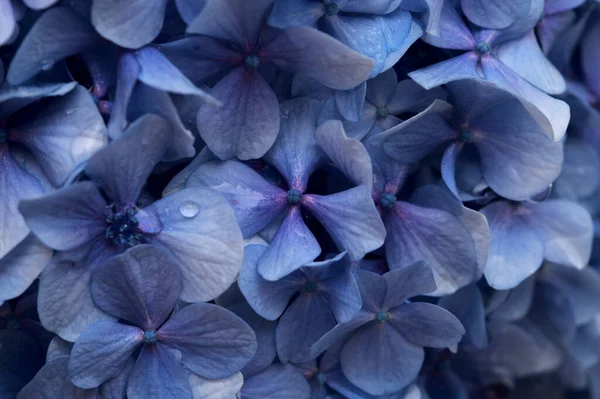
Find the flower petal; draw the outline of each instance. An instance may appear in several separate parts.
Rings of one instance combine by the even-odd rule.
[[[245,247],[244,256],[244,262],[238,278],[238,284],[241,291],[248,302],[254,311],[264,318],[270,320],[276,320],[284,311],[293,295],[302,289],[303,274],[300,272],[293,273],[276,281],[268,281],[261,277],[257,269],[257,265],[260,258],[268,247],[260,245],[249,245]]]
[[[192,399],[192,389],[188,380],[188,372],[173,357],[166,347],[159,343],[152,345],[144,345],[129,377],[127,389],[127,398],[134,399]]]
[[[437,305],[446,309],[456,317],[464,327],[465,333],[461,340],[460,345],[467,348],[482,349],[488,345],[488,338],[486,328],[486,318],[483,300],[481,293],[476,284],[472,284],[459,290],[452,295],[440,298]],[[451,343],[450,346],[456,345]]]
[[[503,29],[508,27],[518,19],[526,16],[529,11],[531,1],[515,0],[461,0],[461,6],[464,13],[470,21],[482,27],[490,29]]]
[[[11,63],[6,77],[8,82],[13,85],[19,85],[33,77],[43,70],[48,70],[57,62],[90,48],[101,41],[101,37],[95,32],[91,25],[75,12],[65,7],[54,7],[41,15],[30,30],[19,47]]]
[[[7,44],[10,39],[12,38],[17,27],[12,5],[10,0],[0,0],[0,45]],[[3,81],[0,79],[0,83]]]
[[[284,0],[275,0],[273,7],[268,20],[269,25],[282,29],[292,26],[309,26],[313,28],[317,28],[317,21],[325,15],[325,7],[317,2],[309,0],[288,1]]]
[[[289,27],[262,49],[265,59],[271,61],[283,69],[302,73],[314,78],[326,86],[338,90],[349,90],[362,83],[369,75],[373,67],[373,61],[367,57],[351,49],[332,37],[315,29],[303,26]]]
[[[241,319],[230,311],[215,305],[202,303],[196,303],[183,308],[161,327],[157,334],[158,340],[171,348],[179,350],[182,354],[182,363],[193,372],[205,378],[214,379],[227,377],[241,370],[253,357],[257,347],[255,334],[249,326]]]
[[[422,348],[415,346],[404,339],[391,325],[379,324],[374,322],[360,329],[343,347],[340,358],[342,370],[347,379],[359,388],[372,395],[382,395],[394,393],[405,387],[417,376],[424,359],[424,352]]]
[[[150,3],[143,0],[94,0],[91,10],[91,22],[99,33],[105,38],[117,44],[122,47],[134,49],[139,48],[153,41],[158,35],[163,25],[163,21],[168,0],[157,0]]]
[[[476,43],[471,32],[462,19],[459,13],[452,4],[443,1],[443,5],[440,11],[439,23],[437,29],[440,33],[436,35],[427,34],[422,39],[429,44],[439,48],[462,50],[466,51],[471,50],[475,47]]]
[[[344,323],[350,321],[360,310],[362,305],[360,293],[356,280],[350,268],[350,261],[346,269],[328,278],[319,281],[320,290],[327,300],[338,323]]]
[[[242,387],[241,395],[245,399],[307,399],[311,398],[311,391],[310,386],[304,377],[294,366],[290,365],[273,364],[265,370],[248,378]]]
[[[362,326],[374,320],[374,314],[369,311],[361,310],[351,321],[336,325],[332,330],[327,333],[311,346],[311,354],[316,357],[334,345],[346,341],[351,337],[353,332],[354,332]]]
[[[278,102],[274,92],[261,75],[255,70],[248,70],[243,67],[238,67],[230,72],[213,87],[211,95],[224,105],[217,109],[207,105],[200,107],[197,117],[198,129],[202,138],[213,153],[223,160],[234,157],[245,160],[259,158],[263,156],[274,143],[279,129],[280,117],[278,110]]]
[[[239,397],[241,389],[244,383],[244,379],[242,373],[238,372],[229,377],[221,379],[213,380],[205,379],[194,374],[190,373],[188,380],[191,386],[194,399],[233,399]]]
[[[120,319],[124,319],[145,330],[156,330],[167,318],[173,309],[181,291],[181,274],[178,266],[170,255],[164,251],[151,245],[139,245],[114,258],[98,267],[92,275],[91,294],[95,304],[105,312]]]
[[[364,103],[367,85],[365,81],[363,83],[354,88],[349,90],[337,91],[335,93],[335,99],[338,110],[340,111],[346,120],[356,122],[360,120],[362,107]]]
[[[182,19],[188,24],[192,23],[195,18],[200,14],[206,4],[206,0],[175,0],[175,3]]]
[[[165,152],[169,143],[170,124],[165,119],[149,114],[132,123],[123,136],[110,144],[90,159],[85,169],[85,173],[94,181],[98,183],[109,199],[115,201],[119,207],[128,207],[134,205],[148,177]]]
[[[581,41],[581,58],[585,79],[591,89],[596,95],[600,95],[600,74],[596,67],[600,60],[600,56],[598,55],[600,47],[600,41],[598,41],[598,37],[600,34],[600,26],[597,24],[592,24]]]
[[[162,246],[172,253],[178,261],[183,278],[183,288],[181,294],[181,299],[188,302],[206,301],[211,300],[223,293],[233,282],[241,266],[243,257],[243,240],[231,208],[220,194],[205,188],[187,188],[161,199],[137,213],[144,221],[140,221],[140,229],[152,235],[148,237],[148,243]]]
[[[113,100],[110,119],[108,123],[108,133],[112,140],[119,138],[128,125],[127,114],[127,110],[140,70],[140,66],[134,54],[130,52],[125,52],[119,59],[115,94]]]
[[[385,228],[371,197],[370,189],[363,184],[345,191],[325,196],[313,195],[303,195],[302,204],[314,214],[327,230],[337,245],[338,249],[347,251],[351,259],[356,260],[361,259],[365,254],[382,246],[385,238]]]
[[[432,89],[446,83],[463,79],[481,79],[477,71],[478,55],[474,52],[468,52],[461,55],[408,73],[409,77],[426,89]]]
[[[143,341],[143,331],[136,327],[129,326],[110,321],[100,321],[89,326],[78,338],[73,347],[69,361],[69,376],[75,385],[81,388],[88,389],[96,387],[111,378],[119,374],[135,350]]]

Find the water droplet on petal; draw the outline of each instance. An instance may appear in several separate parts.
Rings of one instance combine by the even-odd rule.
[[[179,206],[179,211],[181,215],[187,218],[191,218],[195,217],[198,213],[199,212],[199,208],[197,204],[193,202],[189,201],[186,201]]]

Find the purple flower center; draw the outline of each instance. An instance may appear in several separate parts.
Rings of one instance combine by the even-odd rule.
[[[317,287],[316,282],[311,281],[307,281],[309,282],[306,282],[304,287],[304,291],[309,293],[313,293],[315,292]]]
[[[156,343],[157,341],[156,331],[145,331],[144,334],[143,339],[144,343],[151,344]]]
[[[299,190],[294,189],[290,189],[287,194],[287,198],[288,204],[292,205],[296,205],[300,202],[302,194]]]
[[[489,53],[491,49],[489,44],[485,42],[481,41],[476,44],[475,48],[478,53],[483,55]]]
[[[460,132],[460,140],[465,143],[469,143],[472,140],[473,134],[471,131],[467,130],[464,130]]]
[[[387,210],[391,209],[394,206],[397,199],[393,194],[389,193],[385,193],[381,196],[380,201],[380,203],[383,208]]]
[[[319,371],[315,374],[315,378],[319,385],[324,385],[326,382],[327,378],[325,374],[323,372]]]
[[[255,69],[256,68],[260,65],[260,60],[258,56],[256,55],[249,55],[245,57],[244,62],[247,68]]]
[[[8,132],[4,129],[0,127],[0,144],[3,144],[7,142],[8,134]]]
[[[10,316],[6,321],[6,328],[9,330],[18,330],[20,327],[20,321],[14,316]]]
[[[325,4],[325,13],[327,16],[331,16],[336,15],[339,11],[339,6],[335,3],[327,3],[329,4]]]
[[[115,212],[111,215],[106,217],[107,228],[105,234],[106,238],[112,241],[113,244],[118,245],[124,244],[132,247],[143,242],[144,238],[140,231],[138,229],[138,222],[135,216],[136,211],[133,209],[128,209],[121,212]]]
[[[389,317],[387,312],[378,312],[376,315],[375,319],[376,319],[378,323],[383,323],[387,322],[388,318]]]
[[[388,109],[384,106],[377,108],[377,116],[380,118],[385,118],[387,115],[388,117]]]

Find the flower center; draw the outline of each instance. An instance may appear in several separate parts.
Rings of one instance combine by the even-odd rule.
[[[323,372],[319,371],[315,374],[315,378],[319,385],[324,385],[326,382],[327,378],[325,374]]]
[[[329,4],[325,4],[325,12],[327,16],[331,16],[335,15],[339,12],[339,8],[338,4],[334,3],[327,3]]]
[[[20,322],[16,317],[12,316],[10,316],[6,321],[6,328],[9,330],[18,330],[20,327]]]
[[[464,130],[460,132],[460,140],[465,143],[469,143],[472,140],[473,134],[471,131],[467,130]]]
[[[117,245],[124,244],[132,247],[143,242],[144,238],[140,231],[138,229],[138,222],[135,216],[136,211],[133,209],[128,209],[122,212],[115,212],[111,215],[106,217],[105,220],[107,224],[107,228],[105,234],[106,238],[112,241],[113,244]]]
[[[478,53],[482,55],[485,54],[489,53],[491,49],[490,50],[490,46],[488,43],[481,41],[476,44],[475,48]]]
[[[378,323],[383,323],[387,322],[388,318],[388,313],[386,312],[378,312],[376,315],[375,319],[376,319]]]
[[[144,334],[143,339],[144,343],[151,344],[156,343],[157,341],[156,331],[145,331]]]
[[[389,115],[387,114],[389,113],[387,108],[384,106],[377,108],[377,116],[380,118],[384,118]]]
[[[315,292],[317,287],[316,282],[311,281],[307,281],[309,282],[306,282],[304,287],[304,291],[309,293],[313,293]]]
[[[381,196],[380,201],[380,203],[383,208],[387,210],[393,208],[397,199],[396,198],[393,194],[389,193],[385,193]]]
[[[247,68],[255,69],[256,68],[260,65],[260,60],[258,56],[256,55],[249,55],[245,57],[244,61]]]
[[[287,198],[288,204],[293,205],[300,203],[301,197],[302,195],[300,191],[295,189],[290,189],[287,194]]]

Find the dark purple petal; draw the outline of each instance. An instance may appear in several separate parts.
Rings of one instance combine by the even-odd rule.
[[[132,399],[192,399],[192,390],[188,380],[188,372],[173,357],[168,348],[161,344],[144,345],[129,377],[127,389],[127,398]]]
[[[388,233],[385,246],[386,252],[386,258],[391,269],[403,268],[423,259],[432,269],[437,287],[433,295],[442,295],[451,293],[464,286],[477,280],[480,276],[474,242],[469,232],[458,218],[447,212],[431,208],[424,208],[404,202],[396,202],[394,207],[384,219]]]
[[[134,90],[128,110],[128,120],[134,120],[147,114],[153,114],[162,117],[170,122],[171,130],[170,145],[160,161],[165,162],[169,162],[178,161],[184,158],[192,158],[195,154],[195,150],[194,146],[195,138],[191,132],[184,126],[175,106],[168,93],[163,91],[157,90],[143,84],[139,84]]]
[[[317,21],[325,15],[325,5],[311,0],[299,0],[295,1],[275,0],[273,8],[269,16],[268,23],[272,26],[283,29],[293,26],[309,26],[313,28],[317,28]]]
[[[388,112],[392,114],[399,114],[407,112],[416,113],[422,112],[424,110],[433,103],[435,99],[445,101],[447,97],[447,95],[444,89],[440,87],[434,88],[430,90],[426,90],[411,79],[407,79],[397,83],[393,97],[388,101],[387,106]]]
[[[249,238],[259,232],[275,219],[282,213],[287,205],[287,196],[285,192],[276,186],[268,182],[259,174],[249,167],[242,163],[234,161],[227,161],[223,162],[208,162],[191,173],[185,186],[190,187],[206,186],[222,194],[227,200],[233,209],[244,238]]]
[[[331,120],[324,123],[317,128],[314,134],[314,138],[321,148],[333,162],[354,184],[358,185],[362,184],[372,189],[373,178],[373,174],[371,166],[371,160],[367,151],[363,144],[359,140],[347,137],[341,121],[337,120]]]
[[[360,120],[362,107],[364,103],[367,87],[366,82],[364,82],[355,88],[349,90],[337,91],[335,93],[335,99],[338,109],[342,114],[346,120],[356,122]]]
[[[145,47],[135,52],[136,58],[140,67],[138,79],[145,84],[158,90],[185,95],[194,95],[199,97],[205,102],[213,106],[219,106],[222,104],[205,91],[198,88],[186,77],[159,51],[152,47]]]
[[[308,293],[304,292],[297,297],[285,311],[279,320],[276,331],[277,351],[278,357],[282,363],[293,362],[299,362],[310,358],[310,348],[315,342],[336,325],[336,320],[327,301],[318,293]]]
[[[571,11],[566,11],[551,15],[545,15],[543,19],[538,24],[536,27],[536,32],[542,49],[545,54],[549,53],[553,47],[560,35],[573,25],[576,15]]]
[[[167,121],[160,117],[149,114],[135,121],[120,139],[113,142],[90,159],[84,172],[103,189],[109,199],[116,202],[118,207],[126,207],[134,205],[148,177],[165,152],[169,143],[170,127]]]
[[[302,204],[313,213],[328,231],[340,250],[347,251],[351,259],[356,260],[361,259],[365,254],[382,246],[385,238],[385,228],[371,197],[371,190],[363,184],[351,189],[334,194],[324,196],[314,195],[303,195]]]
[[[449,2],[444,2],[440,12],[440,16],[438,28],[440,34],[436,35],[425,35],[423,38],[424,41],[436,47],[448,49],[464,50],[466,51],[474,49],[476,42],[471,33],[458,12]]]
[[[490,229],[490,242],[488,258],[484,274],[489,285],[496,289],[509,289],[515,287],[538,269],[542,264],[544,253],[544,243],[537,233],[533,230],[519,214],[519,207],[505,201],[498,201],[481,209],[481,213],[487,218]]]
[[[278,102],[274,92],[257,70],[249,70],[242,67],[238,67],[230,72],[213,87],[211,95],[225,105],[217,109],[211,106],[202,106],[199,110],[197,117],[198,129],[202,138],[213,153],[223,160],[228,158],[237,157],[243,160],[261,158],[274,143],[279,129],[280,117],[278,110]]]
[[[352,320],[346,323],[336,325],[332,330],[327,333],[311,346],[311,353],[315,358],[333,345],[347,340],[352,334],[355,331],[365,324],[374,320],[374,314],[369,311],[361,310]]]
[[[213,379],[227,377],[240,370],[251,360],[255,353],[257,347],[255,334],[249,326],[241,319],[230,311],[212,304],[196,303],[184,308],[175,314],[157,333],[158,340],[171,348],[178,349],[182,354],[182,363],[193,372],[205,378]]]
[[[81,388],[88,389],[96,387],[119,374],[134,351],[143,341],[143,331],[136,327],[129,326],[110,321],[100,321],[89,326],[78,338],[72,350],[69,362],[69,376],[75,385]]]
[[[566,89],[566,83],[564,78],[555,66],[546,58],[539,45],[536,37],[533,31],[519,39],[504,43],[498,48],[497,53],[498,59],[526,80],[541,90],[549,94],[562,94]]]
[[[74,249],[93,240],[97,237],[103,235],[107,227],[105,219],[107,205],[94,182],[86,181],[66,187],[41,198],[21,201],[19,205],[19,210],[22,214],[28,226],[37,237],[46,245],[56,250],[66,251]]]
[[[309,384],[304,377],[294,366],[290,365],[273,364],[265,370],[249,378],[245,381],[241,391],[243,399],[311,399],[311,390]]]
[[[515,22],[517,19],[525,17],[529,11],[531,1],[519,0],[461,0],[462,10],[470,21],[482,27],[490,29],[501,29],[506,28]]]
[[[158,35],[163,25],[163,21],[168,0],[154,0],[150,2],[143,0],[94,0],[91,11],[91,22],[99,33],[105,38],[123,47],[134,49],[144,46],[154,40]]]
[[[582,65],[586,81],[590,87],[590,88],[596,95],[600,95],[600,74],[596,66],[597,66],[600,61],[600,40],[597,39],[600,35],[600,27],[596,22],[584,36],[581,43],[581,55]]]
[[[206,4],[206,0],[175,0],[175,3],[182,19],[188,24],[192,23],[195,18],[200,14]]]
[[[460,343],[461,347],[480,349],[485,348],[488,344],[488,338],[486,328],[486,318],[483,300],[481,293],[476,284],[472,284],[459,290],[452,295],[443,297],[439,300],[438,305],[450,311],[461,323],[466,331]]]
[[[538,234],[544,243],[544,257],[551,262],[580,269],[586,266],[590,258],[594,228],[589,212],[579,204],[564,200],[551,200],[538,204],[524,205],[531,213],[527,219],[529,224]]]
[[[20,200],[40,196],[51,189],[51,185],[35,160],[29,155],[9,149],[8,145],[4,144],[0,146],[0,191],[2,195],[2,207],[0,207],[0,224],[2,228],[0,232],[0,258],[2,258],[29,234],[29,229],[19,211],[18,206]]]
[[[24,145],[33,152],[46,174],[56,186],[62,185],[65,180],[76,167],[87,160],[107,143],[106,130],[102,117],[88,92],[82,86],[78,86],[73,90],[64,96],[55,98],[48,102],[44,108],[44,112],[33,118],[29,118],[25,120],[23,115],[15,124],[11,124],[11,139]]]
[[[123,399],[126,395],[128,380],[131,371],[135,363],[133,357],[130,357],[127,362],[119,374],[115,377],[111,379],[100,385],[98,392],[99,392],[100,398],[105,399]]]
[[[260,29],[271,6],[274,0],[258,0],[250,2],[242,0],[207,0],[203,10],[195,20],[191,22],[188,28],[188,33],[192,33],[204,35],[232,42],[242,47],[246,50],[252,50],[257,43]]]
[[[126,52],[119,58],[115,96],[112,105],[111,117],[108,124],[108,131],[109,135],[113,140],[120,137],[126,128],[128,123],[127,116],[127,110],[133,90],[140,72],[140,66],[134,54]]]
[[[303,97],[283,102],[280,107],[280,112],[283,116],[278,137],[269,152],[265,155],[265,159],[281,173],[291,188],[304,192],[310,176],[323,162],[324,154],[314,139],[315,130],[322,107],[322,103],[317,100]]]
[[[28,105],[33,103],[40,99],[45,97],[62,96],[70,92],[79,85],[75,82],[67,83],[38,83],[33,85],[21,86],[15,86],[5,85],[0,88],[0,102],[2,106],[0,110],[0,119],[6,119],[14,113]]]
[[[151,235],[148,239],[148,243],[163,246],[177,259],[183,278],[183,287],[180,298],[188,302],[206,301],[214,299],[225,291],[233,282],[241,266],[243,257],[243,240],[233,212],[226,200],[220,194],[205,188],[187,188],[163,198],[138,212],[141,230]]]
[[[416,346],[442,348],[451,348],[458,344],[461,340],[465,332],[465,330],[461,323],[453,314],[441,307],[431,304],[423,302],[415,302],[401,305],[393,309],[389,313],[389,323],[408,341]]]
[[[96,399],[97,395],[97,388],[85,390],[73,385],[68,376],[68,368],[69,356],[61,356],[47,363],[23,389],[17,394],[17,399],[53,399],[58,398],[81,399]]]
[[[369,3],[359,0],[345,0],[340,2],[340,9],[347,12],[351,12],[371,14],[387,14],[392,11],[396,9],[401,2],[400,0],[375,0],[368,2]]]
[[[394,96],[398,82],[396,73],[393,68],[386,71],[367,81],[367,88],[366,97],[369,102],[378,107],[385,107]]]
[[[385,279],[379,275],[373,272],[365,270],[356,270],[354,273],[359,290],[362,304],[362,311],[372,312],[373,314],[383,310],[386,304],[387,285]]]
[[[293,273],[276,281],[269,281],[262,278],[258,272],[257,267],[259,260],[267,248],[266,246],[258,245],[249,245],[245,247],[244,256],[244,263],[239,273],[238,282],[239,287],[244,296],[254,311],[267,320],[276,320],[283,312],[287,306],[292,296],[303,289],[303,274],[300,272]]]
[[[266,60],[271,61],[283,69],[302,73],[314,78],[326,86],[338,90],[349,90],[362,83],[369,75],[373,67],[373,61],[346,46],[330,36],[314,29],[302,26],[287,28],[265,47],[261,51]]]
[[[486,307],[487,318],[490,320],[509,321],[516,321],[522,319],[529,311],[533,298],[537,276],[535,274],[529,277],[516,287],[510,290],[500,291],[496,290],[490,297]]]
[[[408,299],[418,295],[429,294],[434,291],[436,286],[432,270],[425,262],[417,262],[408,266],[385,273],[381,278],[385,281],[386,289],[383,304],[384,309],[392,308],[401,305]]]
[[[446,185],[451,192],[456,198],[460,200],[460,195],[457,187],[456,180],[456,166],[457,160],[465,144],[461,142],[453,142],[445,151],[442,159],[441,166],[441,171],[443,180]]]
[[[206,163],[218,159],[210,151],[208,147],[204,147],[194,159],[170,181],[163,191],[162,195],[166,196],[181,190],[186,187],[191,176],[201,166]],[[190,183],[192,188],[195,183]]]
[[[383,146],[386,154],[398,162],[407,164],[417,162],[439,146],[446,143],[450,142],[458,137],[458,133],[450,124],[446,119],[451,111],[450,105],[437,99],[433,104],[421,113],[386,132],[386,139]]]
[[[360,310],[362,305],[360,293],[357,283],[349,267],[348,269],[327,279],[319,280],[319,289],[327,300],[338,323],[344,323],[350,321]]]
[[[7,74],[7,79],[10,84],[15,85],[21,84],[33,77],[41,71],[50,69],[56,63],[69,56],[74,55],[90,48],[100,42],[101,38],[94,30],[91,25],[75,12],[65,7],[55,7],[43,13],[33,26],[19,47],[12,61]]]
[[[480,79],[477,69],[478,65],[478,55],[474,52],[469,52],[459,56],[431,65],[409,73],[408,76],[424,88],[429,90],[449,82],[462,79]]]
[[[114,258],[98,267],[92,277],[91,294],[95,304],[105,312],[120,319],[124,319],[145,330],[156,330],[170,314],[179,296],[181,289],[181,274],[178,266],[171,255],[159,248],[149,245],[139,245]]]
[[[424,359],[424,352],[422,348],[415,346],[407,341],[390,325],[382,325],[375,322],[361,328],[343,347],[340,360],[343,373],[357,387],[372,395],[381,395],[390,394],[400,390],[406,386],[417,376]]]
[[[269,281],[276,281],[298,269],[305,264],[314,260],[321,252],[320,246],[313,234],[307,227],[302,218],[300,209],[297,205],[288,209],[287,214],[265,252],[259,260],[258,266],[258,270],[261,276]]]

